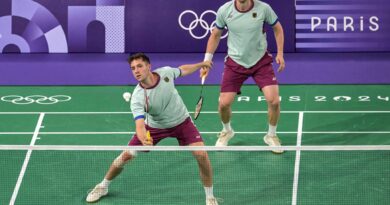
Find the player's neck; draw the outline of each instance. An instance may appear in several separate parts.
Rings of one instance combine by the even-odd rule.
[[[147,78],[141,82],[142,87],[147,88],[153,87],[157,82],[157,76],[151,72]]]
[[[247,0],[245,1],[241,0],[237,0],[235,1],[237,10],[241,11],[239,12],[244,12],[249,10],[252,6],[253,2],[253,0]]]

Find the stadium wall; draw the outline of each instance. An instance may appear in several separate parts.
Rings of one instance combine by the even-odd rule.
[[[126,61],[127,54],[141,51],[151,55],[154,67],[169,65],[178,66],[184,63],[192,63],[202,60],[210,30],[214,26],[215,12],[227,0],[194,0],[190,1],[174,0],[145,0],[141,1],[125,0],[2,0],[0,6],[0,85],[121,85],[134,83]],[[263,0],[274,8],[285,31],[286,71],[277,75],[280,84],[349,84],[362,83],[373,84],[390,82],[390,69],[388,65],[390,54],[390,3],[385,0],[318,1],[306,0]],[[214,70],[206,83],[218,85],[223,67],[223,59],[226,54],[226,38],[223,38],[217,51]],[[270,52],[274,52],[276,47],[271,27],[267,27]],[[198,84],[197,74],[182,80],[178,80],[178,84]]]

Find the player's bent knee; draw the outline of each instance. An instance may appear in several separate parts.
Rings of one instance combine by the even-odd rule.
[[[232,102],[221,100],[219,103],[219,109],[227,109],[231,107],[232,103]]]
[[[280,106],[280,102],[278,98],[268,101],[269,106],[276,108]]]
[[[208,155],[206,151],[195,151],[193,152],[193,156],[194,156],[198,159],[207,159],[208,157]]]
[[[118,168],[122,168],[126,165],[128,161],[132,159],[136,156],[137,152],[133,150],[127,150],[123,152],[121,153],[123,154],[121,154],[114,160],[113,165]]]

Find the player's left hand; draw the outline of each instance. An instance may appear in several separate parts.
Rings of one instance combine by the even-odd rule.
[[[285,69],[285,63],[284,59],[283,54],[277,54],[276,58],[275,59],[277,64],[279,64],[278,70],[276,71],[281,72]]]

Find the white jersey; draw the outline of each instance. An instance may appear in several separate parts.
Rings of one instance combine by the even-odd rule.
[[[257,0],[253,0],[253,7],[245,12],[239,12],[235,6],[235,2],[234,0],[224,4],[224,5],[220,7],[217,13],[216,24],[217,28],[222,29],[227,28],[229,33],[228,38],[228,56],[236,62],[246,68],[249,68],[256,64],[264,55],[267,49],[267,44],[266,35],[263,30],[264,22],[272,26],[278,22],[278,17],[270,6],[263,2]]]
[[[135,120],[141,118],[145,118],[148,126],[155,128],[170,128],[181,124],[184,120],[190,116],[186,107],[183,101],[175,87],[174,80],[181,75],[181,71],[179,68],[163,67],[152,71],[159,76],[159,79],[155,86],[145,89],[139,84],[136,87],[133,92],[131,102],[131,108]],[[148,99],[148,103],[146,103],[146,99]]]

